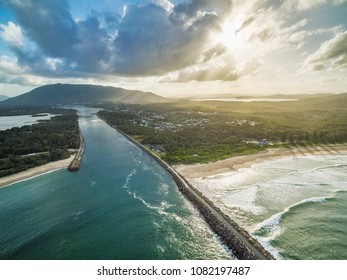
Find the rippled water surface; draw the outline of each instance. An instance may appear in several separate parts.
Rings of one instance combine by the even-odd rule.
[[[86,150],[79,172],[71,173],[63,169],[0,189],[0,259],[229,259],[231,256],[195,210],[181,195],[172,179],[155,161],[94,115],[95,109],[79,109],[80,125],[85,140]]]
[[[289,259],[347,259],[347,155],[335,153],[335,155],[286,157],[282,159],[252,165],[252,167],[242,169],[237,172],[226,173],[206,178],[195,179],[193,184],[207,195],[221,208],[246,228],[255,236],[278,258]]]

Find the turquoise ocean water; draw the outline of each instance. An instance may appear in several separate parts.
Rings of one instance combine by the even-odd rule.
[[[347,260],[347,154],[332,150],[330,155],[292,156],[260,163],[255,163],[251,167],[241,169],[236,172],[231,172],[205,178],[194,179],[195,186],[212,199],[212,201],[232,217],[260,241],[277,259],[320,259]]]
[[[94,115],[95,109],[80,109],[80,126],[85,139],[86,149],[81,168],[78,172],[73,173],[63,170],[53,172],[0,189],[0,259],[229,259],[231,256],[195,210],[178,191],[172,179],[155,161]]]

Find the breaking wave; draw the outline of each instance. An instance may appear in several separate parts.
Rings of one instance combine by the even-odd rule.
[[[273,215],[256,226],[255,230],[253,230],[253,234],[257,235],[258,236],[266,237],[267,240],[271,240],[275,239],[278,235],[280,235],[282,231],[280,225],[279,225],[281,220],[284,215],[294,208],[308,203],[321,203],[325,201],[329,197],[315,197],[311,198],[305,199],[286,208],[281,212],[277,213]]]

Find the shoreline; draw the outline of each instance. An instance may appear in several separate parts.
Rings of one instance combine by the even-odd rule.
[[[18,173],[3,177],[0,178],[0,188],[2,188],[10,186],[21,181],[27,180],[44,174],[47,173],[62,169],[67,168],[75,156],[73,155],[66,159],[48,163],[44,165],[38,166]]]
[[[234,256],[241,260],[275,260],[274,256],[268,251],[243,228],[229,217],[226,215],[198,190],[184,177],[173,167],[164,161],[156,154],[148,148],[137,141],[133,138],[117,128],[116,126],[111,125],[105,120],[99,116],[99,118],[126,138],[140,148],[155,160],[170,174],[178,189],[187,200],[194,205],[210,228],[214,232],[219,236],[221,240],[232,252]]]
[[[248,155],[232,157],[230,158],[214,162],[200,164],[180,164],[173,167],[183,176],[189,180],[190,179],[200,178],[217,175],[230,172],[237,172],[239,169],[251,167],[254,163],[261,163],[267,161],[277,160],[282,158],[296,156],[308,156],[339,155],[343,155],[347,154],[347,144],[339,144],[335,145],[320,145],[308,147],[290,148],[279,148],[269,149],[263,152]]]
[[[82,133],[79,127],[80,147],[75,155],[70,155],[70,157],[66,159],[61,160],[48,163],[40,166],[34,167],[24,171],[4,177],[0,177],[0,188],[7,187],[21,181],[24,181],[48,173],[65,168],[70,171],[76,171],[80,169],[82,159],[85,149],[85,145]]]
[[[300,196],[299,188],[287,189],[289,187],[281,188],[281,184],[269,184],[265,185],[266,180],[262,181],[262,174],[266,174],[267,169],[262,168],[263,164],[269,164],[274,168],[286,168],[287,162],[293,159],[310,159],[325,162],[325,158],[343,161],[347,155],[347,144],[341,144],[339,145],[318,145],[315,147],[311,147],[287,149],[274,149],[252,155],[240,156],[206,164],[180,165],[176,167],[184,177],[218,207],[220,207],[225,215],[237,221],[241,226],[245,226],[249,232],[253,233],[253,237],[277,259],[281,259],[281,253],[277,250],[276,245],[271,244],[267,238],[275,238],[270,234],[265,238],[255,232],[261,228],[266,228],[271,232],[273,227],[277,233],[282,215],[297,205],[308,202],[320,202],[335,196],[327,192],[321,193],[313,189],[308,193],[301,192]],[[277,205],[283,203],[276,211],[271,212],[270,201],[276,198]],[[282,181],[295,185],[296,180],[292,181]],[[305,180],[303,176],[303,181],[298,180],[299,184],[305,184]],[[260,218],[267,210],[270,214]],[[273,174],[271,178],[278,178]],[[278,185],[275,189],[272,185]],[[318,175],[317,180],[321,179]],[[298,169],[301,166],[299,162]],[[267,186],[270,186],[267,191]],[[287,197],[291,199],[286,200]]]

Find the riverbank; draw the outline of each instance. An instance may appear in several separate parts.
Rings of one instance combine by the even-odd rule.
[[[218,235],[223,242],[233,253],[238,259],[245,260],[254,260],[258,259],[265,260],[275,259],[267,250],[244,229],[229,217],[227,216],[206,197],[196,189],[183,177],[173,168],[152,151],[125,133],[114,126],[110,125],[111,127],[115,129],[125,137],[150,155],[171,175],[179,190],[198,210],[211,229]]]
[[[7,176],[0,178],[0,188],[8,186],[17,182],[29,179],[46,173],[65,168],[67,168],[71,162],[73,160],[74,156],[70,156],[70,157],[66,159],[53,162],[40,166],[32,168],[22,172],[8,176]]]
[[[321,145],[313,147],[304,147],[288,149],[282,148],[270,149],[259,153],[229,158],[224,160],[203,164],[182,165],[178,165],[174,167],[181,175],[188,179],[200,178],[210,176],[218,175],[224,173],[230,172],[249,167],[255,163],[260,163],[266,161],[274,160],[290,156],[298,156],[321,155],[334,155],[347,154],[347,144],[341,144],[339,145]]]

